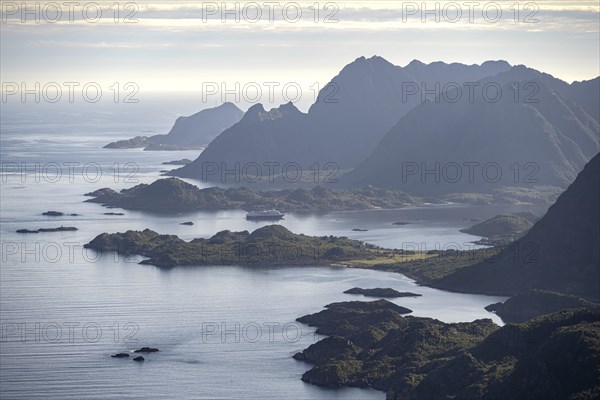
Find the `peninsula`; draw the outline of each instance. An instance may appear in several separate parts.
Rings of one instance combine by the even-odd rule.
[[[149,229],[142,231],[128,231],[124,233],[101,234],[83,247],[100,251],[113,251],[125,255],[140,255],[148,258],[140,263],[164,267],[174,267],[182,265],[295,265],[325,265],[376,256],[381,250],[375,246],[343,237],[326,236],[318,237],[296,234],[279,225],[270,225],[258,229],[251,233],[247,231],[238,232],[222,231],[208,239],[200,238],[187,242],[174,235],[161,235]]]

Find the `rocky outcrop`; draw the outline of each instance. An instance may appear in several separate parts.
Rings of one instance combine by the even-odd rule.
[[[566,309],[580,308],[592,311],[600,312],[600,304],[593,303],[576,296],[562,294],[554,292],[541,290],[531,290],[515,295],[504,302],[497,303],[486,306],[486,310],[494,312],[501,317],[503,321],[513,323],[523,322],[540,316],[560,311]]]
[[[462,229],[461,232],[479,236],[489,237],[500,236],[516,236],[525,232],[532,227],[535,221],[533,217],[529,218],[516,214],[510,214],[508,215],[497,215],[494,217],[474,225],[468,228]]]
[[[36,230],[20,229],[16,231],[17,233],[24,234],[46,233],[57,232],[61,232],[76,231],[79,229],[75,227],[68,227],[60,226],[62,227],[54,228],[40,228]]]
[[[79,216],[79,214],[74,213],[68,214],[62,213],[64,212],[54,211],[48,211],[41,214],[44,216],[58,217],[63,216]]]
[[[448,358],[477,343],[498,327],[489,320],[479,320],[471,323],[455,324],[446,324],[431,318],[403,317],[409,310],[384,300],[369,302],[347,302],[328,305],[326,310],[299,318],[298,321],[317,327],[317,333],[331,336],[310,346],[293,357],[316,365],[302,376],[302,380],[319,386],[345,386],[368,387],[384,390],[390,389],[396,379],[417,383],[423,374]]]
[[[405,385],[393,385],[387,396],[392,400],[457,399],[469,399],[473,400],[496,399],[516,400],[525,399],[572,399],[591,400],[597,398],[600,390],[600,314],[581,310],[568,310],[535,319],[523,324],[509,324],[493,332],[481,342],[429,372],[407,395]]]
[[[112,142],[104,146],[103,148],[110,149],[122,149],[141,148],[145,147],[148,143],[148,137],[144,136],[136,136],[136,137],[129,139]]]
[[[394,289],[390,288],[380,288],[366,289],[355,287],[354,288],[344,291],[344,293],[351,294],[359,294],[363,295],[367,297],[382,297],[387,298],[410,297],[417,297],[422,295],[409,292],[400,292]]]
[[[177,160],[165,162],[162,163],[162,165],[186,165],[192,162],[191,160],[187,159],[180,159],[182,160]]]
[[[159,352],[159,349],[155,348],[147,347],[142,347],[142,348],[135,350],[134,349],[134,353],[152,353]]]
[[[144,148],[145,150],[162,151],[197,149],[202,149],[215,138],[219,134],[239,121],[245,113],[232,103],[227,102],[219,106],[203,110],[193,115],[185,117],[179,117],[172,128],[167,134],[155,135],[150,137],[140,136],[131,139],[118,141],[110,143],[103,148],[111,149]],[[184,164],[173,164],[176,165],[186,165]]]
[[[302,375],[302,380],[320,386],[340,386],[371,387],[386,392],[389,400],[469,399],[474,400],[499,399],[513,400],[527,399],[570,399],[591,400],[597,398],[600,390],[600,314],[583,310],[567,310],[545,316],[520,324],[510,324],[500,328],[490,320],[477,320],[472,322],[447,324],[433,319],[400,315],[387,301],[364,303],[357,302],[339,303],[325,311],[297,319],[318,327],[317,332],[331,336],[294,355],[295,359],[312,363],[314,367]]]
[[[512,242],[525,234],[539,218],[535,215],[528,212],[520,213],[504,215],[497,215],[489,219],[474,225],[468,228],[462,229],[460,231],[467,234],[486,237],[485,242],[480,244],[503,245]]]

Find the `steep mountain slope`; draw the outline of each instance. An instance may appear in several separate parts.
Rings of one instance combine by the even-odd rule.
[[[578,177],[550,208],[545,216],[534,225],[525,236],[502,251],[498,256],[465,268],[437,281],[433,285],[440,288],[461,291],[512,294],[529,289],[540,289],[575,295],[594,301],[600,300],[600,154],[597,154],[585,167]]]
[[[518,66],[495,76],[481,80],[471,97],[467,90],[452,93],[447,99],[460,94],[457,101],[429,101],[416,107],[398,122],[382,140],[367,160],[344,178],[345,185],[358,186],[367,184],[400,188],[409,193],[435,195],[463,192],[487,193],[502,187],[532,187],[546,185],[564,187],[573,181],[586,162],[600,150],[600,128],[598,122],[569,97],[587,104],[585,90],[571,88],[568,84],[550,76],[522,66]],[[501,88],[501,95],[497,96],[497,88]]]
[[[600,77],[591,80],[571,83],[571,90],[569,94],[565,94],[567,98],[581,105],[584,110],[598,121],[600,121]]]
[[[305,149],[313,143],[304,143],[304,138],[307,125],[307,116],[296,108],[291,102],[266,112],[261,104],[257,104],[248,109],[241,121],[225,131],[211,142],[198,159],[173,173],[173,175],[200,178],[204,180],[221,180],[233,183],[240,179],[242,168],[254,163],[262,168],[264,162],[276,162],[283,164],[294,161],[298,156],[297,151],[300,146]],[[211,177],[208,164],[216,165],[216,173]],[[257,173],[257,168],[247,170],[248,174]],[[235,170],[238,165],[238,172],[229,174],[225,172]]]
[[[380,57],[367,58],[362,57],[349,64],[320,91],[318,98],[306,114],[302,114],[289,104],[267,112],[259,105],[255,105],[248,112],[248,119],[226,131],[207,148],[194,163],[172,173],[177,176],[198,178],[202,176],[203,164],[216,162],[228,169],[234,168],[235,164],[275,162],[282,163],[297,163],[305,170],[316,163],[322,164],[333,163],[341,169],[355,167],[373,150],[379,141],[400,118],[422,101],[420,95],[406,95],[408,85],[419,87],[419,83],[401,67],[392,64]],[[460,82],[468,75],[477,79],[506,70],[510,67],[506,62],[490,62],[481,66],[454,64],[443,74],[439,71],[440,66],[411,66],[410,71],[421,79],[431,75],[428,81],[439,79],[444,74],[443,83],[450,81]],[[267,119],[262,117],[265,113],[270,115]]]
[[[596,313],[580,310],[567,310],[545,316],[520,324],[509,324],[497,330],[476,346],[431,372],[406,397],[403,392],[407,388],[402,382],[402,377],[398,375],[398,385],[392,388],[393,395],[387,397],[395,400],[406,399],[496,399],[512,400],[525,399],[575,399],[588,400],[595,399],[600,393],[600,315]]]
[[[581,308],[600,313],[600,304],[591,302],[576,296],[563,294],[544,290],[531,289],[511,297],[504,302],[495,303],[485,307],[486,310],[495,312],[504,322],[511,323],[520,323],[541,316],[567,309],[574,309]]]

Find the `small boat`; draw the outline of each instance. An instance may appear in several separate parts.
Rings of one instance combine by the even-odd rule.
[[[261,211],[251,211],[246,214],[246,220],[278,220],[282,219],[286,215],[276,210],[263,210]]]

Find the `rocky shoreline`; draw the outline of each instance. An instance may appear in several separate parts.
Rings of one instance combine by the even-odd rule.
[[[243,188],[234,188],[226,189],[215,187],[202,189],[176,178],[159,179],[151,184],[142,184],[117,192],[109,188],[100,189],[85,195],[92,198],[86,202],[100,203],[105,206],[162,213],[175,213],[205,210],[230,210],[239,209],[246,210],[277,209],[283,212],[319,212],[372,209],[379,208],[392,209],[424,204],[422,200],[399,191],[368,187],[358,190],[330,189],[320,186],[310,189],[290,189],[274,191],[259,191]]]
[[[577,296],[567,295],[549,291],[539,290],[529,290],[518,294],[501,303],[490,304],[484,308],[487,310],[496,313],[503,321],[511,323],[517,323],[522,322],[547,314],[566,309],[575,308],[585,309],[589,311],[600,312],[600,304],[587,301]]]
[[[478,236],[482,236],[485,238],[472,242],[479,245],[496,246],[505,245],[515,241],[524,235],[534,224],[540,217],[530,212],[522,212],[518,213],[505,215],[497,215],[487,220],[478,223],[468,228],[462,229],[459,231],[469,234]]]
[[[312,368],[303,374],[302,380],[318,386],[341,387],[369,387],[386,392],[387,398],[391,400],[465,399],[480,400],[495,398],[514,400],[525,398],[542,398],[549,399],[572,398],[591,400],[600,392],[600,373],[596,367],[600,364],[600,341],[597,336],[600,328],[600,314],[581,309],[563,311],[541,317],[525,323],[499,327],[488,319],[464,323],[444,323],[434,319],[404,316],[406,309],[384,300],[373,302],[347,302],[328,305],[324,311],[298,318],[297,321],[318,327],[316,332],[330,336],[293,355],[296,360],[313,364]],[[575,380],[568,378],[573,374],[579,378]],[[591,339],[581,341],[582,336]],[[567,353],[565,347],[573,350]]]
[[[390,288],[378,288],[366,289],[355,287],[354,288],[344,291],[344,293],[349,294],[359,294],[368,297],[396,298],[403,297],[418,297],[422,295],[409,292],[400,292],[394,289]]]
[[[222,231],[207,239],[197,239],[187,242],[174,235],[162,235],[148,229],[141,231],[128,231],[124,233],[101,234],[83,247],[101,252],[112,251],[125,255],[140,255],[148,258],[140,263],[168,268],[184,265],[257,265],[328,265],[343,261],[371,257],[378,254],[379,248],[359,241],[341,237],[328,236],[318,237],[296,234],[279,225],[269,225],[258,229],[251,233],[247,231],[238,232]]]

